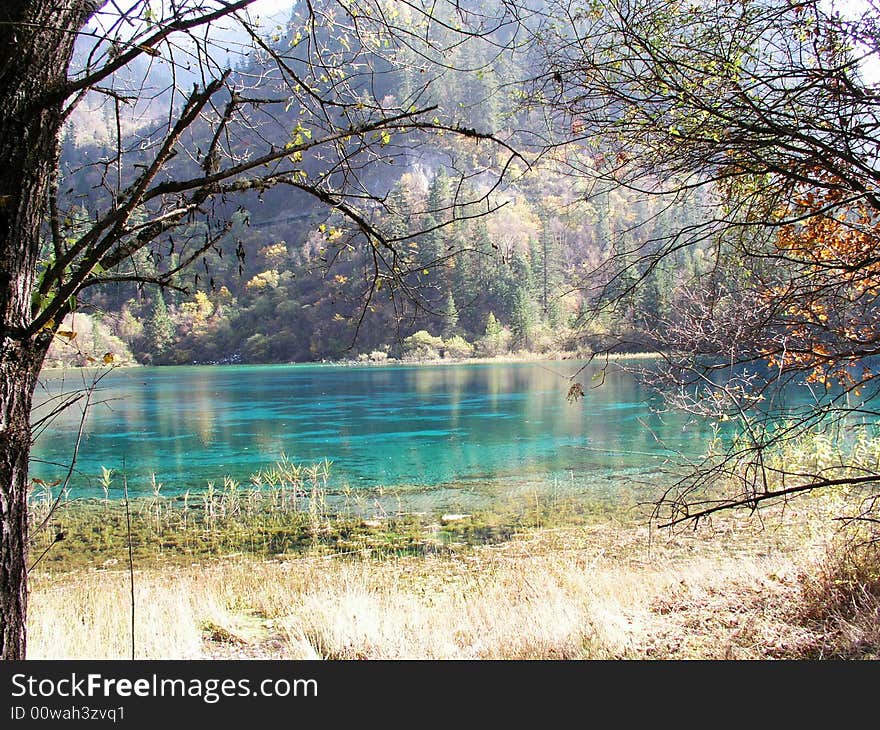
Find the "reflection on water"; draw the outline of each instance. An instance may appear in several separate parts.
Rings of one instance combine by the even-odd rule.
[[[680,417],[656,414],[644,403],[648,395],[626,374],[611,366],[602,386],[587,390],[585,398],[576,404],[567,403],[568,376],[576,372],[581,363],[565,362],[519,364],[393,367],[259,366],[137,368],[114,371],[101,382],[98,405],[90,413],[72,487],[74,496],[99,496],[101,466],[125,471],[132,493],[149,493],[153,473],[166,495],[204,489],[208,481],[220,482],[227,475],[246,483],[251,475],[284,454],[297,461],[332,460],[332,487],[400,486],[442,504],[458,504],[450,495],[499,489],[501,485],[583,485],[607,489],[611,478],[656,470],[675,452],[695,453],[704,450],[711,428]],[[70,456],[80,416],[74,409],[63,414],[36,442],[33,457],[46,462],[65,462]],[[63,475],[62,469],[35,461],[32,473],[48,481]],[[58,392],[60,381],[46,380],[46,392]],[[589,384],[590,371],[578,376]]]

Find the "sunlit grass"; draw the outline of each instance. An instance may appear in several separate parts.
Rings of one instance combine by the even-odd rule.
[[[808,616],[807,608],[819,605],[817,581],[827,560],[823,545],[810,537],[814,514],[789,510],[765,517],[763,527],[754,521],[723,520],[694,531],[654,534],[639,524],[603,518],[563,527],[517,527],[504,540],[486,544],[453,543],[432,552],[329,551],[319,546],[270,560],[246,555],[157,562],[136,569],[136,656],[153,658],[373,658],[470,659],[759,658],[775,656],[870,655],[872,630],[862,614],[850,612],[843,622],[826,595],[824,614]],[[29,655],[33,658],[130,657],[129,574],[115,566],[36,571],[32,581]]]

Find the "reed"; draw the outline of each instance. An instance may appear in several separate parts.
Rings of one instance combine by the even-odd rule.
[[[459,515],[405,511],[401,497],[390,490],[380,489],[370,494],[343,487],[331,502],[328,496],[331,463],[295,464],[285,457],[253,476],[247,485],[225,476],[221,485],[210,481],[203,492],[171,496],[154,477],[151,495],[130,501],[132,553],[138,566],[241,554],[264,558],[307,553],[318,554],[426,555],[446,551],[455,546],[501,542],[524,529],[542,525],[573,524],[593,514],[593,508],[560,499],[556,492],[498,503],[493,510]],[[105,494],[103,499],[71,499],[65,494],[60,501],[50,485],[43,485],[32,496],[30,513],[34,554],[48,550],[42,560],[46,568],[58,571],[91,566],[114,566],[127,551],[129,537],[124,504],[106,497],[116,476],[107,469],[102,477]],[[66,535],[64,541],[54,541],[58,533]]]

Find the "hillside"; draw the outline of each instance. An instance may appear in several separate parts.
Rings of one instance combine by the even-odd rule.
[[[428,85],[421,84],[427,61],[407,48],[373,58],[372,95],[391,105],[436,106],[437,121],[500,138],[522,156],[512,162],[504,148],[466,137],[450,136],[419,146],[389,138],[383,149],[388,155],[360,182],[374,199],[362,212],[393,240],[395,277],[377,276],[375,252],[344,217],[289,186],[244,193],[212,208],[211,217],[223,223],[215,244],[173,291],[120,282],[94,288],[81,308],[98,316],[141,364],[307,361],[364,357],[490,356],[521,351],[544,353],[589,348],[611,335],[628,341],[627,350],[650,349],[652,343],[637,331],[656,331],[669,319],[677,293],[702,268],[699,247],[665,260],[664,266],[630,270],[622,280],[607,262],[627,263],[650,252],[663,238],[702,214],[699,198],[672,205],[619,191],[587,196],[589,180],[570,175],[571,161],[539,156],[533,140],[555,136],[552,120],[539,118],[524,102],[532,59],[528,52],[497,54],[505,29],[488,38],[458,46]],[[77,171],[86,160],[110,156],[115,139],[114,117],[104,105],[72,120],[66,139],[66,168]],[[204,240],[216,230],[209,221],[194,221],[181,237],[169,237],[156,251],[137,260],[142,271],[160,276],[181,261],[182,240]],[[261,80],[248,94],[284,92],[272,75],[268,57],[253,56],[234,71],[243,86]],[[301,122],[305,110],[292,101],[283,112],[252,122],[264,125],[262,135],[287,129],[296,142],[312,132]],[[642,275],[647,280],[636,295],[597,317],[591,308],[601,288],[610,284],[623,290]],[[87,221],[89,204],[103,193],[95,171],[70,178],[82,203],[81,218],[66,221],[73,229]],[[286,28],[265,39],[266,46],[295,58],[300,21],[294,8]],[[139,137],[152,119],[142,109],[126,118],[122,133]],[[302,162],[309,176],[334,175],[333,160],[306,158]],[[238,129],[230,153],[253,142],[253,129]],[[327,37],[327,47],[341,55],[352,39]]]

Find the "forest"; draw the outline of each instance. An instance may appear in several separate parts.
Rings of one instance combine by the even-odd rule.
[[[401,244],[405,280],[399,286],[377,287],[369,251],[358,245],[356,224],[287,189],[269,189],[220,203],[214,215],[225,217],[227,228],[174,290],[162,290],[131,282],[97,286],[78,302],[79,325],[64,327],[79,339],[57,339],[47,362],[86,364],[89,358],[112,352],[117,361],[150,364],[244,363],[487,357],[520,352],[545,354],[599,349],[616,337],[616,349],[639,351],[652,348],[651,332],[669,319],[681,290],[708,266],[701,246],[684,249],[658,266],[649,266],[647,257],[668,235],[698,220],[705,194],[671,204],[622,189],[593,193],[564,160],[543,153],[538,140],[556,136],[555,124],[526,103],[525,78],[538,59],[534,48],[498,54],[505,41],[504,28],[475,42],[457,46],[445,59],[442,77],[419,95],[419,102],[458,126],[501,137],[522,156],[507,167],[506,150],[466,136],[446,135],[412,150],[383,140],[383,163],[371,176],[375,199],[371,206],[372,222]],[[113,158],[116,123],[113,99],[96,98],[65,127],[62,163],[67,170],[82,170],[89,160]],[[362,62],[383,69],[371,92],[389,106],[403,105],[421,82],[412,74],[427,63],[420,52],[403,48],[390,59],[368,50]],[[610,276],[599,271],[603,261],[632,258],[629,281],[646,280],[625,306],[593,318],[597,295]],[[101,170],[76,177],[64,235],[77,236],[102,193]],[[139,267],[146,278],[174,269],[181,258],[171,240],[159,251],[143,252]],[[288,54],[304,30],[296,11],[266,41],[269,53]],[[234,85],[255,78],[254,92],[268,92],[273,82],[258,66],[266,61],[257,56],[239,63],[230,80]],[[167,100],[160,98],[124,120],[127,134],[145,136]],[[301,109],[293,102],[272,119],[302,142]],[[177,235],[184,240],[208,237],[208,223],[196,220]],[[340,55],[349,40],[344,35],[326,37],[325,54]],[[234,156],[251,141],[244,136],[231,145]],[[490,17],[504,9],[489,5],[483,9]],[[453,30],[434,42],[451,44]],[[483,215],[483,208],[497,208],[497,215]],[[624,292],[629,284],[621,279],[615,285]]]

